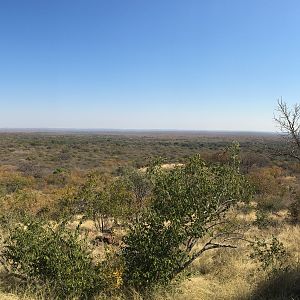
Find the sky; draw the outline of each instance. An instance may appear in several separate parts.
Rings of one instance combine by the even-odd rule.
[[[293,0],[96,0],[0,0],[0,128],[72,128],[216,130],[253,131],[277,131],[273,118],[277,100],[281,97],[290,105],[300,102],[300,1]]]

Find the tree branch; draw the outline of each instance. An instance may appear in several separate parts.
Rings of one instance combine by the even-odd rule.
[[[282,99],[278,100],[278,101],[278,105],[277,112],[280,114],[276,117],[275,115],[274,118],[275,122],[279,125],[281,132],[285,134],[284,138],[290,139],[291,140],[286,142],[292,146],[292,149],[287,152],[287,155],[300,161],[300,156],[294,152],[300,151],[300,125],[299,121],[300,117],[300,105],[296,104],[292,109],[289,109],[286,103]],[[293,147],[293,143],[296,148]]]

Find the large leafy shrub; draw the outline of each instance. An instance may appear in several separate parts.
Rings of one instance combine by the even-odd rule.
[[[239,163],[237,154],[238,146],[234,145],[230,152],[231,160],[223,164],[208,165],[197,155],[189,159],[185,165],[166,170],[158,165],[151,167],[148,171],[153,183],[152,199],[150,207],[138,221],[131,226],[131,230],[124,240],[123,256],[125,261],[124,278],[125,283],[141,291],[150,289],[159,284],[166,284],[187,267],[206,250],[224,247],[234,247],[226,243],[230,231],[224,227],[225,214],[228,209],[238,201],[243,199],[247,196],[248,186],[246,181],[239,171]],[[198,241],[202,238],[210,235],[209,239],[202,248],[197,247]],[[222,237],[222,241],[217,242],[218,237]]]

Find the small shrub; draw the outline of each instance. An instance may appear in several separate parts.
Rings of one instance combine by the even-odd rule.
[[[271,242],[267,243],[264,239],[258,240],[252,244],[252,253],[250,254],[250,258],[260,263],[262,270],[270,274],[285,270],[285,262],[287,257],[287,253],[282,243],[273,235]]]
[[[34,283],[49,284],[52,289],[59,299],[66,299],[74,297],[84,298],[88,298],[100,289],[101,282],[98,267],[93,265],[91,256],[84,243],[79,240],[78,231],[72,232],[66,228],[63,223],[54,228],[48,224],[37,221],[30,221],[18,226],[11,230],[9,239],[5,243],[2,255],[6,268],[13,274],[23,279],[28,283]]]
[[[258,209],[256,212],[256,220],[254,221],[254,225],[255,225],[260,229],[265,229],[269,227],[269,226],[273,226],[277,224],[276,223],[275,221],[270,219],[267,212],[263,210]]]
[[[296,200],[289,205],[288,210],[290,219],[293,224],[296,224],[300,222],[300,200],[298,197]]]

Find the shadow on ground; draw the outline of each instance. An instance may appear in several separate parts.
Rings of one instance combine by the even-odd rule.
[[[0,290],[6,292],[10,292],[18,290],[21,287],[25,288],[24,287],[24,280],[15,276],[2,271],[0,273]]]
[[[300,300],[300,270],[294,270],[292,271],[286,271],[280,272],[275,274],[266,281],[259,284],[256,289],[248,299],[255,300]]]

